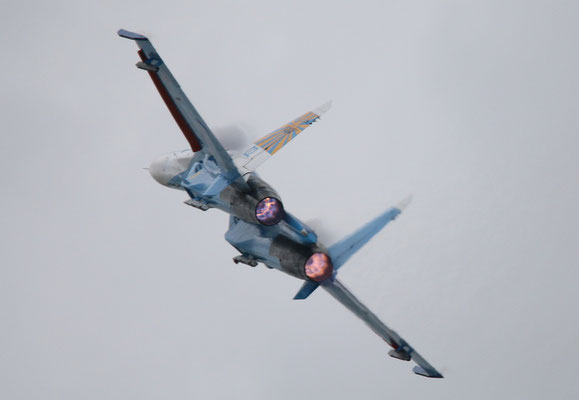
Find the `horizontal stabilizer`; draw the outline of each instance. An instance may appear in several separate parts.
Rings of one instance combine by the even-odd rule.
[[[395,219],[410,202],[410,197],[409,197],[396,206],[387,210],[376,218],[365,225],[349,236],[331,246],[329,251],[335,270],[338,270],[350,257],[364,246],[373,237],[379,232],[391,221]]]
[[[302,300],[307,298],[312,293],[316,290],[319,285],[319,283],[311,281],[306,281],[302,286],[293,299],[296,300]]]

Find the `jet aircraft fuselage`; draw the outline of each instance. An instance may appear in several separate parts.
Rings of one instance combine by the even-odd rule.
[[[220,176],[220,170],[210,155],[199,156],[188,150],[165,155],[150,165],[149,170],[154,179],[162,185],[175,189],[186,191],[190,197],[186,204],[205,211],[211,208],[216,208],[230,214],[230,226],[224,238],[242,254],[233,260],[254,266],[260,261],[269,268],[280,270],[299,279],[321,282],[331,276],[333,269],[327,250],[318,240],[316,233],[309,227],[284,209],[280,196],[273,188],[254,173],[248,173],[243,177],[250,189],[244,192],[234,185],[229,185],[214,194],[206,195]]]

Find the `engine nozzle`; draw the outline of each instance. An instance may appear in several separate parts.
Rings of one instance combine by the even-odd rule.
[[[267,226],[271,226],[277,224],[282,220],[284,216],[284,212],[283,205],[280,200],[274,197],[266,197],[257,203],[255,211],[255,215],[257,220],[262,224]]]
[[[311,255],[307,260],[305,264],[305,272],[307,277],[317,282],[321,282],[327,279],[332,275],[333,271],[333,265],[328,255],[324,253],[318,252]]]

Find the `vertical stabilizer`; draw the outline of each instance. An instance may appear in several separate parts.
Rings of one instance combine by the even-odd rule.
[[[333,263],[334,269],[337,270],[355,253],[363,247],[366,243],[386,226],[390,221],[394,220],[411,201],[411,197],[408,197],[396,206],[389,209],[350,235],[333,245],[329,249],[329,253]]]

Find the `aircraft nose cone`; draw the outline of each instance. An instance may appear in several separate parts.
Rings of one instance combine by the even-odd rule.
[[[149,171],[152,177],[159,183],[165,186],[169,186],[168,184],[172,179],[186,170],[190,164],[194,154],[189,150],[183,150],[185,151],[170,153],[165,155],[157,159],[150,164]]]
[[[173,178],[174,174],[173,168],[169,168],[167,156],[164,156],[152,162],[149,167],[149,171],[151,175],[156,181],[162,185],[167,186],[168,182]]]

